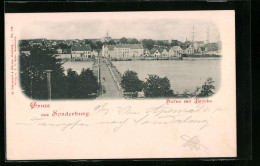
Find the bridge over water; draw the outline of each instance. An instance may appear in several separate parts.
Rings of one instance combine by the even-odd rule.
[[[109,62],[104,58],[100,56],[99,59],[99,73],[97,73],[101,76],[99,76],[100,82],[102,86],[102,90],[106,89],[105,90],[105,92],[101,94],[98,98],[99,99],[118,99],[123,98],[123,92],[120,85],[119,84],[117,77],[112,68]]]

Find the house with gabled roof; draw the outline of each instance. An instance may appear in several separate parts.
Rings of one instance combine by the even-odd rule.
[[[159,48],[160,53],[161,51],[161,56],[164,58],[169,57],[169,48],[167,47],[162,46],[160,47]]]
[[[179,46],[174,46],[170,48],[169,52],[169,56],[172,57],[180,57],[182,55],[183,51],[181,47]]]
[[[150,56],[150,52],[149,49],[144,49],[144,57],[146,57]]]
[[[158,47],[154,47],[150,50],[150,54],[154,57],[156,58],[161,56],[161,52],[159,51]]]
[[[169,55],[169,48],[168,48],[164,46],[157,46],[153,47],[150,51],[151,55],[153,55],[153,57],[158,58],[167,58]]]
[[[189,47],[187,47],[184,51],[185,54],[193,54],[194,53],[194,49],[192,45],[189,45]]]
[[[72,45],[71,49],[71,53],[72,59],[80,59],[84,60],[82,59],[92,58],[92,53],[91,48],[89,44],[76,44]]]

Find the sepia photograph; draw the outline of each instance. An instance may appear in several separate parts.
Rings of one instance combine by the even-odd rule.
[[[65,99],[132,99],[155,98],[163,98],[167,97],[176,98],[208,97],[214,95],[218,90],[220,86],[220,65],[222,57],[221,50],[221,35],[215,23],[201,18],[194,19],[184,18],[156,18],[150,17],[146,19],[136,17],[118,18],[100,17],[96,19],[91,18],[92,14],[80,13],[81,16],[87,15],[78,19],[65,19],[61,20],[54,17],[47,20],[33,20],[23,27],[20,33],[21,37],[19,41],[19,56],[21,89],[26,96],[32,99],[46,100]]]
[[[5,65],[6,83],[6,148],[8,160],[41,160],[64,159],[116,159],[191,158],[214,157],[237,157],[236,94],[235,11],[230,10],[220,10],[210,11],[202,10],[200,11],[163,11],[99,12],[5,13]]]

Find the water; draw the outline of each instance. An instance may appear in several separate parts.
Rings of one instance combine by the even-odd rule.
[[[221,58],[203,58],[201,59],[176,60],[166,61],[168,60],[162,61],[113,61],[113,63],[116,67],[122,74],[128,70],[132,70],[136,72],[141,80],[145,81],[149,74],[155,74],[161,77],[167,76],[171,83],[171,87],[174,91],[174,93],[178,92],[181,93],[186,90],[188,90],[191,92],[195,91],[196,87],[201,87],[204,82],[210,77],[215,81],[213,84],[217,92],[220,86],[220,68]]]
[[[78,72],[76,73],[80,74],[82,69],[85,68],[85,69],[89,68],[92,69],[93,61],[78,61],[74,62],[68,61],[69,62],[65,62],[63,65],[65,72],[64,70],[65,75],[67,73],[67,69],[71,68],[72,70]]]

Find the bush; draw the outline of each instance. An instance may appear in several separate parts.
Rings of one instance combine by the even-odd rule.
[[[63,84],[66,84],[66,88],[63,90],[66,90],[66,98],[75,98],[73,99],[82,98],[91,98],[95,96],[90,96],[90,94],[95,93],[98,91],[99,87],[96,76],[94,74],[92,70],[83,68],[80,75],[76,72],[71,69],[68,69],[67,72],[66,82]]]
[[[79,76],[79,87],[77,87],[80,92],[78,96],[78,98],[90,98],[89,95],[93,93],[97,93],[99,86],[97,81],[97,77],[94,75],[93,71],[89,69],[85,69],[83,68],[80,75]]]
[[[174,94],[172,89],[171,91],[171,87],[169,79],[166,77],[160,78],[159,76],[155,75],[149,75],[148,74],[149,78],[146,78],[146,82],[144,84],[144,93],[145,97],[172,97]]]
[[[125,92],[138,92],[142,91],[143,87],[143,82],[140,80],[139,79],[136,72],[127,70],[122,77],[121,83],[120,84],[122,88],[123,88]]]
[[[215,88],[213,84],[214,82],[212,78],[208,78],[202,86],[201,88],[201,92],[196,96],[199,97],[206,97],[211,96],[215,93],[212,91],[216,89]]]

